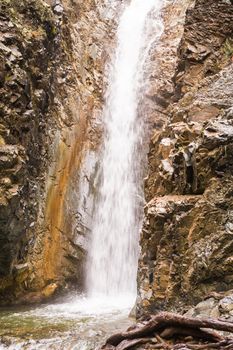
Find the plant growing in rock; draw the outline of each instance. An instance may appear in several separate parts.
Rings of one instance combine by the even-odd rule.
[[[227,57],[232,58],[233,56],[233,39],[231,38],[227,38],[225,42],[223,47],[224,53]]]

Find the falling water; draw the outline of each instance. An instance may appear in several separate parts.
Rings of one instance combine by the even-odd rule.
[[[135,296],[136,290],[136,279],[138,248],[139,217],[138,210],[141,192],[142,178],[138,178],[140,173],[138,169],[141,165],[136,151],[143,134],[143,128],[137,113],[139,95],[142,85],[143,69],[150,45],[151,38],[148,34],[148,22],[153,22],[148,18],[152,10],[154,14],[159,12],[163,0],[132,0],[121,17],[117,33],[117,45],[111,71],[109,75],[109,84],[104,111],[105,133],[101,169],[100,193],[97,201],[93,224],[92,238],[89,255],[87,285],[89,297],[106,296],[115,298],[124,295],[130,295]],[[158,26],[157,31],[161,32],[161,19],[157,16]],[[155,33],[154,37],[160,35]]]
[[[137,151],[143,136],[143,119],[138,116],[138,102],[141,97],[142,88],[145,82],[145,64],[151,44],[155,43],[162,33],[162,26],[160,16],[160,10],[164,0],[132,0],[126,8],[120,20],[117,35],[117,46],[114,58],[111,65],[112,69],[109,75],[109,84],[104,111],[105,133],[100,175],[101,175],[100,192],[97,202],[93,223],[92,239],[89,253],[87,285],[90,298],[72,296],[65,302],[39,306],[35,309],[25,310],[21,309],[16,312],[2,310],[0,314],[0,325],[9,339],[9,334],[17,328],[17,339],[22,333],[20,344],[16,338],[10,346],[0,345],[0,349],[51,349],[70,348],[87,350],[97,348],[105,337],[114,330],[117,331],[120,326],[124,328],[124,322],[128,322],[126,316],[136,293],[136,278],[138,247],[139,217],[140,200],[142,179],[140,168],[140,158],[141,150]],[[58,329],[67,329],[63,327],[72,327],[73,331],[64,333],[64,339],[59,336]],[[41,340],[33,340],[35,333],[35,324],[41,332]],[[72,336],[77,333],[77,339]],[[56,338],[51,339],[52,333]],[[56,331],[51,331],[54,326]],[[128,295],[132,295],[129,300]]]

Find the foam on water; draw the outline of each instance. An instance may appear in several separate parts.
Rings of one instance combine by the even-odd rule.
[[[30,311],[25,312],[25,316],[34,315],[38,317],[43,317],[54,318],[61,317],[69,319],[74,318],[80,318],[88,316],[94,317],[98,317],[103,316],[103,318],[108,315],[127,315],[130,310],[130,305],[134,305],[133,304],[135,300],[131,293],[128,295],[118,296],[118,298],[109,297],[104,299],[102,296],[98,296],[91,298],[81,297],[76,297],[68,300],[61,303],[56,303],[34,309]]]

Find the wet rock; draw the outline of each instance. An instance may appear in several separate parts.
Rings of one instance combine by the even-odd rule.
[[[24,3],[16,1],[0,3],[0,15],[3,22],[1,28],[0,59],[0,80],[2,116],[0,130],[0,238],[1,242],[0,257],[1,262],[0,273],[0,301],[15,300],[15,296],[29,286],[25,281],[31,271],[31,264],[26,262],[29,242],[32,242],[37,234],[38,227],[30,224],[37,221],[39,214],[39,207],[43,202],[45,195],[43,177],[47,170],[48,154],[48,130],[55,126],[52,112],[48,115],[48,109],[52,107],[51,91],[55,90],[56,65],[59,64],[60,56],[55,41],[54,35],[50,35],[55,26],[55,21],[50,7],[41,2],[35,2],[28,0]],[[43,79],[34,79],[40,75]]]
[[[94,188],[91,184],[96,172],[96,157],[102,134],[101,119],[104,66],[112,48],[112,33],[117,13],[117,4],[104,4],[100,1],[87,0],[81,5],[75,1],[40,1],[28,0],[24,2],[4,0],[0,5],[0,20],[1,24],[0,43],[0,86],[1,92],[0,103],[2,109],[0,131],[0,236],[1,243],[0,256],[0,303],[9,303],[32,293],[31,300],[38,301],[42,296],[44,288],[54,280],[63,286],[67,283],[77,284],[81,288],[84,279],[83,275],[89,230],[89,223],[85,222],[81,225],[77,213],[77,203],[81,203],[83,216],[89,218],[86,207],[87,199]],[[83,177],[91,177],[89,188],[85,187],[85,192],[74,190],[79,188],[79,168],[84,166],[83,159],[90,149],[93,153],[94,164],[92,169],[83,171]],[[44,296],[49,297],[49,289]]]
[[[138,298],[137,313],[152,312],[165,309],[177,309],[182,311],[196,304],[213,291],[224,292],[233,289],[232,260],[231,253],[232,249],[231,210],[233,204],[231,195],[233,188],[232,128],[231,109],[233,94],[231,57],[226,55],[226,42],[233,36],[230,26],[233,16],[233,6],[224,1],[207,1],[197,0],[187,11],[183,37],[180,46],[176,72],[174,76],[174,92],[169,105],[165,112],[168,116],[167,123],[162,130],[155,132],[150,143],[148,176],[145,180],[145,192],[147,201],[140,243],[141,247],[138,274]],[[200,315],[222,315],[224,307],[231,313],[231,303],[228,298],[222,308],[212,297],[198,305],[193,312]]]
[[[55,283],[53,283],[45,287],[42,291],[42,293],[43,297],[47,299],[48,298],[52,296],[58,288],[58,285]]]
[[[40,291],[36,292],[32,292],[26,293],[25,294],[23,297],[19,298],[18,303],[27,304],[41,303],[42,302],[52,297],[58,288],[58,286],[56,283],[52,283],[48,285],[45,288]]]

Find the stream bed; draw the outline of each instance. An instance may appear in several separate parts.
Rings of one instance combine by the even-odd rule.
[[[104,299],[98,298],[92,299],[88,299],[78,296],[73,296],[68,299],[51,304],[46,304],[35,307],[18,307],[0,310],[0,350],[8,349],[13,350],[27,349],[34,350],[40,349],[44,350],[48,349],[55,350],[97,350],[104,342],[109,335],[128,328],[134,321],[128,317],[130,310],[129,305],[129,298],[109,299]]]

